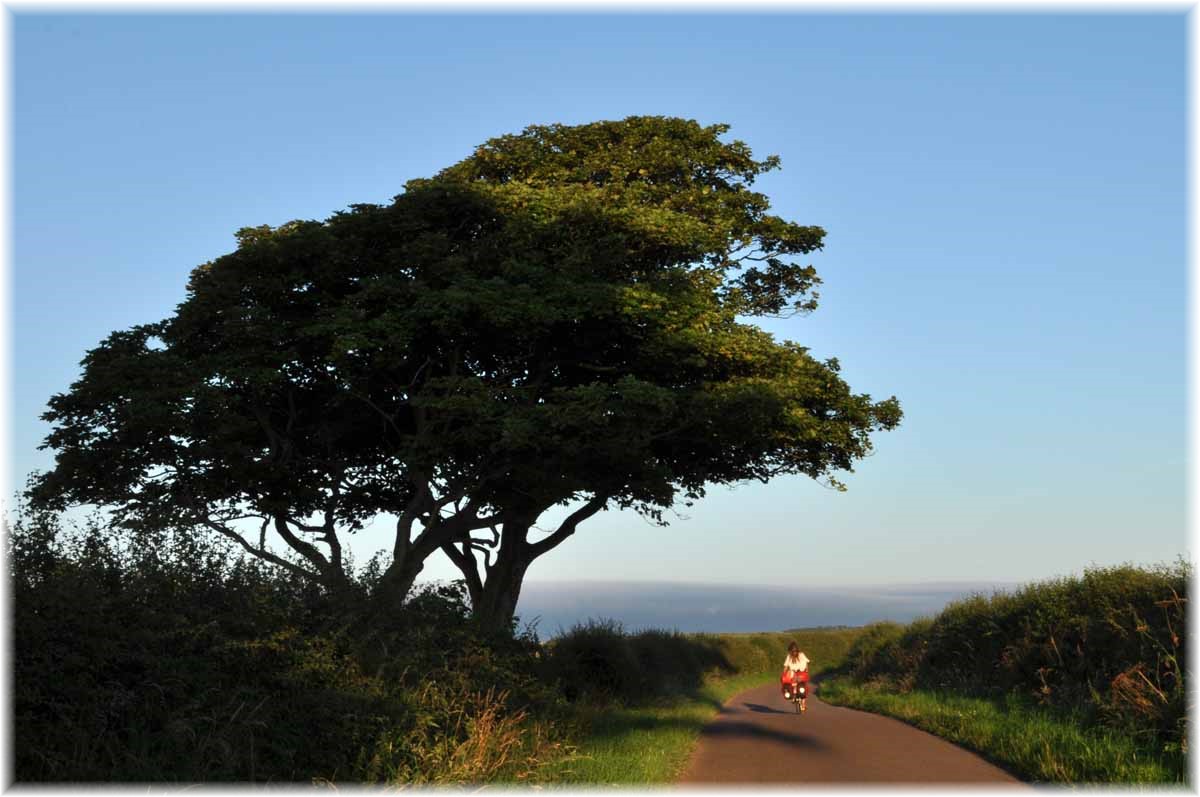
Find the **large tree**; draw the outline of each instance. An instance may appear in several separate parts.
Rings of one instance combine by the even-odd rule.
[[[767,197],[750,189],[755,177],[778,166],[777,157],[755,160],[746,144],[720,140],[728,127],[672,118],[632,117],[622,121],[534,127],[489,141],[464,160],[430,178],[410,181],[390,205],[358,204],[325,220],[241,229],[236,250],[194,269],[185,300],[167,320],[114,333],[86,355],[80,380],[49,401],[47,446],[58,452],[54,470],[41,476],[30,495],[43,506],[90,503],[111,507],[123,523],[204,528],[233,539],[246,550],[339,590],[347,584],[343,537],[384,513],[397,518],[394,547],[379,599],[384,607],[403,600],[429,556],[441,550],[462,570],[477,617],[494,626],[510,623],[528,565],[570,537],[582,521],[609,507],[631,508],[661,522],[663,510],[701,496],[707,486],[799,474],[830,482],[871,450],[870,433],[899,424],[899,403],[851,392],[833,359],[823,361],[741,319],[809,311],[816,305],[817,273],[794,259],[820,249],[825,231],[770,215]],[[534,525],[553,507],[567,507],[566,518],[549,530]],[[279,557],[278,542],[296,554]]]

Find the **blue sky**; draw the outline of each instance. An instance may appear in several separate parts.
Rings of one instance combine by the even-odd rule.
[[[237,227],[327,216],[353,202],[387,202],[406,182],[460,160],[486,139],[536,123],[577,123],[651,113],[725,123],[760,156],[780,154],[784,167],[758,182],[781,216],[828,229],[827,248],[810,259],[824,280],[821,305],[811,316],[766,324],[774,332],[838,359],[855,390],[900,398],[907,415],[836,493],[799,478],[715,491],[664,530],[615,511],[598,516],[530,570],[530,580],[611,579],[827,585],[960,580],[1020,581],[1080,571],[1091,564],[1162,562],[1186,553],[1186,16],[1171,14],[552,15],[221,15],[15,14],[12,21],[13,245],[10,473],[17,487],[52,455],[34,450],[49,429],[37,418],[49,396],[70,386],[83,354],[113,330],[164,318],[182,298],[190,269],[233,248]],[[360,559],[388,544],[381,529],[353,542]],[[448,564],[432,563],[430,576],[452,577]]]

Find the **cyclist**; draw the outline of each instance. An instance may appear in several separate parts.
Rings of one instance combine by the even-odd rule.
[[[788,653],[784,663],[784,675],[791,673],[794,680],[807,683],[809,659],[798,647],[793,640],[788,646]],[[806,711],[806,694],[801,700],[801,711]]]

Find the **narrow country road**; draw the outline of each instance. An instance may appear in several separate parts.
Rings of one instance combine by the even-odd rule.
[[[1021,784],[1017,779],[977,755],[892,718],[834,706],[809,698],[807,712],[800,714],[781,695],[777,684],[773,683],[738,694],[724,703],[719,714],[704,730],[679,785],[791,783],[956,784]]]

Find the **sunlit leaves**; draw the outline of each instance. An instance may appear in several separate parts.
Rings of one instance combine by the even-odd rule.
[[[88,355],[81,380],[50,403],[57,468],[42,481],[40,496],[122,505],[131,515],[162,518],[183,507],[241,504],[304,516],[322,510],[349,529],[380,512],[400,513],[425,479],[466,489],[481,507],[539,509],[595,493],[657,517],[680,496],[699,496],[706,485],[798,473],[827,479],[870,451],[870,434],[900,422],[899,404],[854,394],[838,375],[836,362],[817,362],[800,346],[775,340],[744,317],[812,310],[820,280],[812,266],[792,259],[820,250],[825,231],[770,215],[768,198],[751,187],[756,177],[779,166],[777,157],[755,160],[745,143],[722,141],[728,126],[650,116],[578,126],[537,126],[486,142],[467,158],[430,178],[411,180],[390,205],[357,204],[324,220],[241,228],[235,250],[195,269],[177,312],[159,324],[115,334]],[[148,487],[148,472],[166,473]]]

